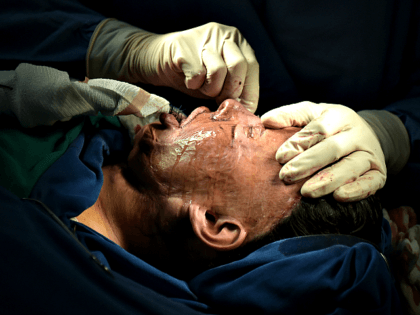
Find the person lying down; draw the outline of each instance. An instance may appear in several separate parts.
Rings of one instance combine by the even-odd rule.
[[[130,143],[125,129],[83,117],[70,118],[69,107],[84,93],[91,97],[85,83],[71,82],[63,75],[43,68],[44,78],[36,81],[46,86],[47,91],[30,84],[13,85],[1,92],[2,102],[16,117],[1,115],[0,153],[4,162],[1,179],[0,242],[7,259],[0,260],[0,267],[8,272],[2,280],[4,291],[2,306],[11,313],[62,313],[64,309],[72,313],[151,313],[152,305],[157,314],[176,313],[180,314],[250,312],[258,314],[293,314],[312,313],[327,314],[337,312],[389,314],[399,313],[399,300],[386,259],[391,233],[379,203],[374,197],[351,203],[340,204],[330,196],[319,199],[302,198],[299,191],[305,180],[288,185],[279,179],[280,164],[274,159],[278,146],[300,129],[288,128],[276,130],[264,128],[260,119],[234,100],[225,100],[215,112],[200,106],[186,118],[159,111],[159,121],[135,129],[134,142]],[[127,101],[107,93],[111,115],[120,112],[120,104],[127,106],[140,92],[133,86],[96,79],[97,93],[115,83],[118,95],[134,95]],[[31,180],[22,179],[24,190],[15,189],[22,173],[15,172],[17,163],[27,163]],[[53,93],[58,83],[68,86],[73,98],[66,97],[62,87],[58,96]],[[60,117],[40,113],[40,104],[44,110],[60,111]],[[53,125],[25,129],[22,122],[32,127],[41,121]],[[61,228],[62,223],[83,246],[85,250]],[[96,112],[89,101],[82,113]],[[20,82],[7,73],[8,83]],[[31,303],[21,304],[22,296],[27,296]],[[32,83],[34,75],[24,75]],[[38,159],[40,164],[29,164]],[[33,88],[37,94],[29,93]]]
[[[78,221],[92,228],[143,260],[176,277],[189,279],[221,261],[229,262],[225,257],[240,257],[250,249],[282,238],[315,234],[346,234],[360,237],[375,244],[380,242],[382,218],[382,210],[378,201],[373,197],[354,203],[340,204],[329,198],[310,200],[301,197],[299,191],[305,180],[287,186],[278,177],[280,166],[275,159],[275,152],[282,143],[299,129],[293,128],[274,130],[264,128],[259,118],[248,111],[239,103],[233,100],[226,100],[215,113],[204,107],[196,108],[188,118],[179,121],[171,114],[161,114],[160,121],[137,129],[133,147],[126,162],[103,167],[104,182],[98,199],[95,204],[77,217]]]

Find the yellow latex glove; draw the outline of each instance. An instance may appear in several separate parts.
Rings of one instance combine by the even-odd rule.
[[[350,108],[340,105],[306,102],[302,102],[270,110],[260,118],[266,127],[273,128],[283,128],[289,126],[305,127],[286,141],[277,151],[276,158],[281,164],[285,164],[280,171],[280,178],[286,182],[291,183],[312,175],[322,169],[302,186],[301,192],[303,196],[316,198],[333,192],[334,198],[339,201],[346,202],[359,200],[373,194],[385,184],[387,172],[384,155],[378,138],[373,130],[366,121]]]
[[[88,54],[88,69],[90,77],[112,77],[130,82],[141,82],[155,85],[172,87],[194,97],[207,98],[215,98],[218,104],[228,98],[238,99],[250,112],[256,112],[259,96],[259,66],[252,48],[236,28],[216,23],[210,23],[189,30],[160,35],[148,32],[132,26],[126,23],[112,19],[105,21],[97,27],[92,38]]]

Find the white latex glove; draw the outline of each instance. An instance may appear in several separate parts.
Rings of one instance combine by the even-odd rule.
[[[333,192],[334,198],[339,201],[346,202],[359,200],[373,194],[385,184],[387,172],[385,162],[385,158],[379,141],[375,133],[366,121],[350,108],[340,105],[306,102],[302,102],[270,110],[260,118],[266,127],[273,128],[282,128],[290,126],[305,127],[285,142],[277,151],[276,158],[281,164],[285,164],[280,171],[280,178],[286,182],[291,183],[309,176],[322,169],[302,186],[301,192],[303,196],[316,198]]]
[[[118,79],[130,82],[140,82],[163,86],[172,87],[194,97],[215,98],[218,104],[228,98],[238,99],[250,112],[256,112],[259,96],[259,66],[253,50],[236,28],[215,23],[210,23],[188,30],[161,35],[150,33],[117,20],[106,20],[102,25],[98,26],[92,39],[88,53],[88,65],[89,77],[113,77],[109,72],[114,72]]]

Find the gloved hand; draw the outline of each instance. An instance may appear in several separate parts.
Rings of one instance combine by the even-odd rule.
[[[270,128],[283,128],[289,126],[305,127],[285,142],[277,151],[276,158],[281,164],[285,164],[280,171],[280,178],[288,183],[294,182],[312,175],[320,169],[323,169],[305,183],[301,189],[301,195],[316,198],[334,192],[333,196],[337,201],[347,202],[359,200],[373,194],[385,184],[387,172],[384,155],[378,138],[368,123],[350,108],[341,105],[323,104],[317,104],[310,102],[302,102],[270,110],[261,117],[263,124]]]
[[[172,87],[194,97],[216,98],[218,104],[228,98],[238,99],[250,112],[256,112],[259,96],[259,65],[255,57],[254,51],[236,28],[215,23],[210,23],[189,30],[161,35],[150,33],[123,22],[112,19],[105,21],[97,27],[91,41],[87,59],[89,77],[107,77],[132,82],[140,82],[163,86]]]

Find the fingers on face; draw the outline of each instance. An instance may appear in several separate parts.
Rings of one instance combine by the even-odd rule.
[[[311,165],[321,163],[319,169],[356,150],[357,144],[348,137],[348,129],[344,128],[338,128],[332,124],[327,124],[322,121],[315,119],[304,128],[295,134],[286,141],[283,144],[278,150],[276,154],[276,158],[281,164],[285,164],[290,160],[299,155],[296,160],[290,163],[295,164],[295,169],[299,164],[303,168],[303,162],[308,163],[305,165]],[[318,157],[322,157],[321,161]],[[346,145],[342,146],[344,142]]]
[[[356,181],[342,186],[336,190],[335,190],[333,195],[336,200],[340,202],[348,202],[357,201],[366,198],[371,195],[372,195],[378,190],[382,188],[385,184],[386,176],[380,172],[376,170],[372,170],[367,172],[363,175],[359,177]]]
[[[256,111],[258,105],[259,95],[259,65],[255,56],[254,52],[250,46],[246,43],[243,48],[243,54],[247,62],[247,71],[243,88],[242,93],[240,96],[240,102],[249,110],[253,113]]]
[[[229,98],[239,99],[245,107],[255,113],[258,102],[259,94],[259,65],[256,60],[255,55],[251,47],[246,43],[239,47],[235,41],[230,40],[226,40],[223,44],[222,52],[213,51],[209,48],[205,48],[202,53],[203,63],[206,69],[206,78],[203,85],[199,90],[204,94],[211,97],[215,97],[217,102],[220,103]]]
[[[305,126],[311,122],[312,120],[316,118],[314,111],[310,109],[313,107],[314,103],[308,101],[304,101],[299,103],[288,105],[283,106],[273,109],[262,115],[261,119],[264,125],[269,128],[281,128],[293,126],[297,127],[301,127]]]
[[[235,42],[229,40],[224,42],[222,51],[222,55],[227,69],[227,73],[224,82],[223,87],[220,93],[216,99],[217,102],[220,103],[226,99],[231,98],[235,99],[239,97],[242,93],[244,87],[246,76],[248,69],[248,65],[246,59],[238,46]]]
[[[277,150],[276,158],[282,165],[290,160],[280,171],[280,178],[289,184],[312,175],[326,166],[337,161],[341,158],[348,160],[348,156],[352,151],[351,157],[359,156],[359,153],[364,153],[363,158],[371,157],[370,152],[360,151],[356,151],[356,147],[351,145],[344,147],[339,144],[343,141],[348,141],[346,133],[340,133],[326,139],[324,134],[317,134],[308,138],[302,137],[302,140],[299,139],[290,143],[290,147],[286,142]],[[285,143],[287,147],[279,153]],[[358,164],[356,162],[352,164]]]
[[[345,202],[356,201],[365,198],[384,186],[386,178],[385,174],[376,169],[374,164],[371,163],[370,154],[363,151],[357,151],[343,158],[338,162],[329,167],[325,168],[310,179],[302,186],[301,192],[303,196],[317,198],[328,194],[334,192],[334,198],[341,202]]]
[[[343,158],[336,163],[320,171],[306,182],[303,186],[304,187],[302,191],[305,193],[305,196],[318,197],[328,194],[334,191],[339,187],[345,184],[352,182],[371,169],[370,156],[368,153],[361,151],[357,151]]]
[[[318,162],[315,155],[315,160],[313,155],[321,152],[322,156],[323,156],[320,145],[325,143],[321,142],[326,138],[326,135],[321,133],[309,133],[303,130],[303,132],[299,132],[295,134],[284,143],[279,148],[276,153],[276,159],[279,163],[284,164],[290,160],[298,156],[298,158],[290,163],[289,167],[299,168],[305,166],[301,163],[306,163],[310,162],[311,163],[306,165],[311,165]],[[312,151],[305,151],[309,149],[310,147]],[[289,169],[285,168],[284,173]],[[319,146],[315,146],[316,143]],[[323,164],[320,168],[324,166]],[[322,147],[326,145],[321,146]]]
[[[258,104],[259,94],[259,65],[257,61],[253,50],[247,42],[238,32],[234,32],[234,35],[224,40],[221,46],[215,47],[210,45],[204,46],[201,55],[201,60],[192,57],[187,60],[181,58],[180,62],[185,83],[188,90],[197,90],[204,95],[210,97],[215,98],[219,104],[229,98],[236,99],[242,103],[250,112],[255,112]]]

